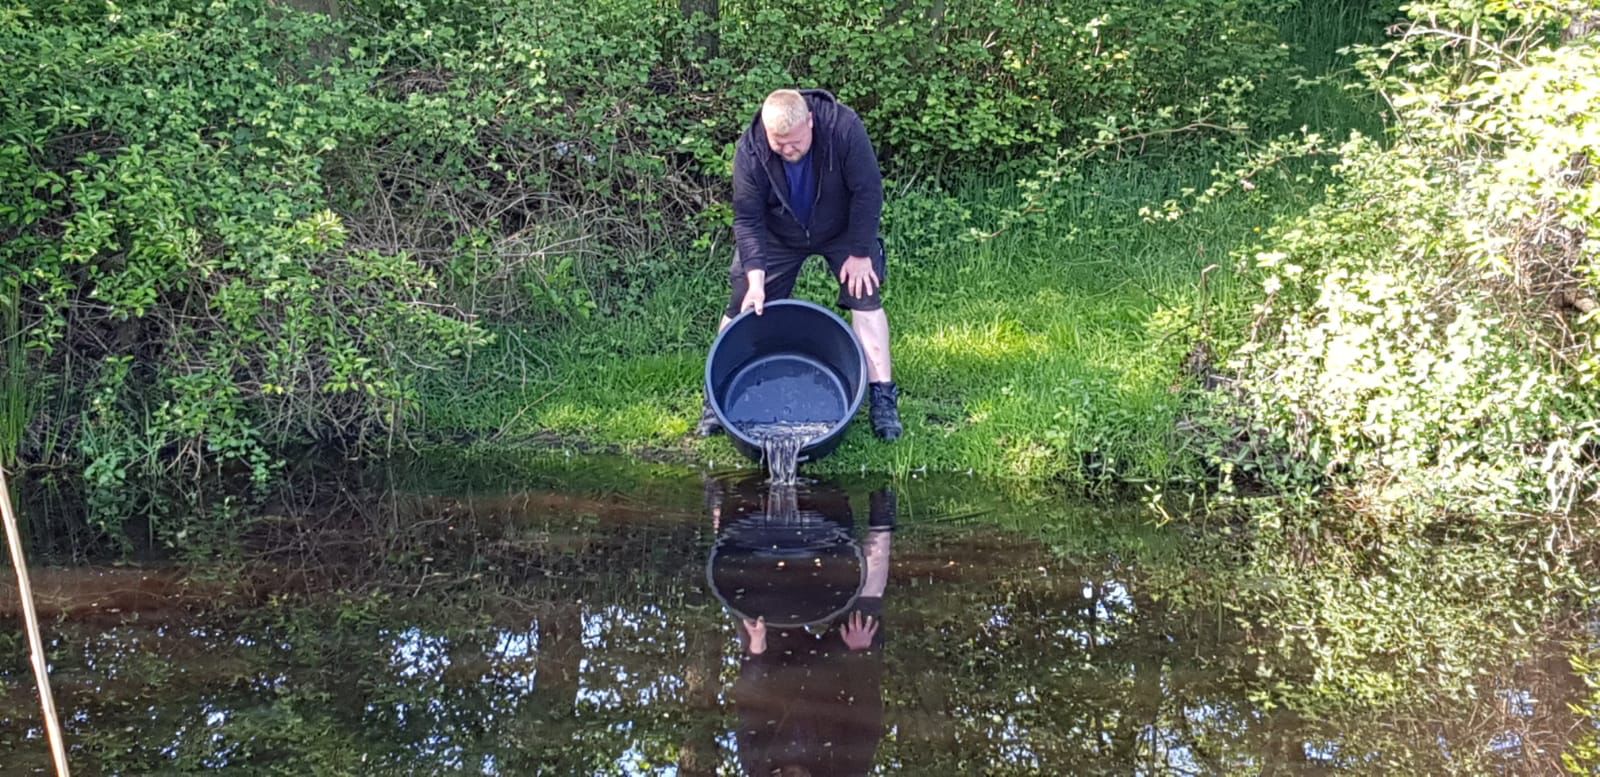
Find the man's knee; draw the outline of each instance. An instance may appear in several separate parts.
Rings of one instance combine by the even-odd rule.
[[[865,295],[858,297],[851,293],[847,283],[841,280],[837,306],[853,313],[879,311],[883,308],[881,296],[882,290],[887,281],[886,247],[883,239],[879,237],[874,255],[870,257],[873,271],[877,279],[877,284],[871,292]],[[830,269],[837,279],[847,258],[842,257],[829,260]]]

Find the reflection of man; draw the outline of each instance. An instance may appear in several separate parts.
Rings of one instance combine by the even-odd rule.
[[[867,774],[883,734],[883,650],[887,634],[883,624],[883,599],[888,577],[896,503],[894,493],[885,488],[872,494],[868,533],[862,544],[866,570],[852,607],[828,621],[787,628],[767,625],[764,617],[740,618],[739,635],[743,653],[738,677],[733,690],[739,728],[736,734],[738,757],[745,773],[756,777]],[[824,492],[798,497],[802,512],[818,511],[848,527],[852,522],[848,499],[842,492]],[[787,584],[804,585],[802,578]],[[797,598],[807,595],[795,589]]]

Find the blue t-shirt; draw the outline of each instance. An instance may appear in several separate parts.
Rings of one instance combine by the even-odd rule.
[[[810,160],[809,151],[797,162],[784,161],[784,165],[791,208],[800,224],[808,227],[817,190],[816,176]]]

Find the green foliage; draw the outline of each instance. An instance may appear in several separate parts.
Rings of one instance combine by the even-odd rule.
[[[1596,316],[1597,149],[1600,145],[1600,55],[1592,38],[1563,35],[1579,4],[1419,3],[1406,8],[1412,19],[1388,45],[1366,51],[1361,64],[1394,112],[1383,143],[1356,133],[1338,149],[1337,180],[1321,204],[1269,228],[1260,244],[1240,254],[1238,274],[1252,293],[1209,325],[1227,360],[1218,390],[1195,397],[1191,420],[1228,498],[1211,503],[1212,514],[1243,525],[1253,568],[1279,577],[1267,586],[1240,592],[1239,611],[1262,626],[1264,668],[1311,667],[1316,684],[1265,688],[1263,698],[1313,711],[1400,703],[1431,687],[1469,696],[1481,691],[1471,657],[1517,643],[1555,618],[1567,603],[1594,595],[1583,559],[1594,538],[1572,516],[1597,498]],[[1180,219],[1187,205],[1213,208],[1221,195],[1252,190],[1264,170],[1281,168],[1286,157],[1329,152],[1319,135],[1280,139],[1221,175],[1212,186],[1145,213],[1152,220]]]
[[[1595,727],[1596,722],[1600,722],[1600,658],[1592,648],[1576,653],[1570,658],[1573,672],[1581,678],[1588,694],[1581,704],[1570,705],[1573,714],[1588,724],[1584,734],[1561,756],[1563,765],[1571,775],[1589,775],[1600,769],[1600,734]]]
[[[130,478],[174,466],[239,465],[263,481],[283,446],[315,438],[357,439],[397,426],[410,392],[402,357],[416,363],[449,356],[482,339],[472,326],[437,304],[434,276],[405,253],[351,240],[344,220],[325,206],[326,169],[340,143],[357,143],[381,130],[368,70],[305,56],[343,29],[323,18],[277,11],[271,3],[214,4],[171,2],[122,9],[112,4],[92,8],[48,3],[13,8],[0,19],[1,78],[0,110],[0,271],[21,283],[19,332],[30,375],[52,377],[62,400],[34,418],[24,449],[81,460],[107,521],[120,522]],[[64,447],[44,444],[55,435],[68,438]]]
[[[953,165],[967,169],[1057,147],[1076,138],[1143,127],[1172,127],[1197,122],[1257,126],[1282,113],[1287,94],[1280,88],[1288,53],[1273,28],[1262,22],[1284,5],[1272,0],[1241,2],[1194,0],[1164,3],[1159,14],[1138,2],[948,3],[941,0],[905,0],[889,7],[843,0],[822,3],[764,0],[748,3],[723,3],[723,54],[736,73],[764,63],[750,87],[753,95],[774,81],[831,86],[863,112],[876,141],[919,170]]]
[[[1556,45],[1534,29],[1495,15],[1476,33],[1416,24],[1387,51],[1396,64],[1379,74],[1398,115],[1389,146],[1357,136],[1341,149],[1340,182],[1324,205],[1277,227],[1242,269],[1262,291],[1230,364],[1238,378],[1217,417],[1230,432],[1215,451],[1222,465],[1287,490],[1340,486],[1380,513],[1393,516],[1505,515],[1524,510],[1565,511],[1594,493],[1594,442],[1600,416],[1593,389],[1600,352],[1595,347],[1596,243],[1586,238],[1600,223],[1600,180],[1592,173],[1600,140],[1600,54],[1585,40]],[[1481,50],[1475,55],[1441,43],[1464,40]]]
[[[14,462],[27,424],[33,413],[32,405],[38,394],[29,383],[29,372],[20,329],[20,284],[13,281],[0,288],[0,466],[11,466]]]
[[[1189,0],[1153,16],[1137,3],[948,4],[938,0],[911,0],[891,6],[843,0],[822,4],[780,0],[721,3],[719,20],[683,19],[673,5],[629,0],[587,4],[484,8],[476,1],[354,4],[351,15],[371,21],[376,31],[352,48],[352,57],[374,56],[393,109],[383,145],[354,154],[358,219],[448,262],[445,293],[471,311],[520,323],[564,325],[598,313],[633,314],[663,275],[685,271],[669,254],[695,237],[697,248],[723,247],[730,216],[724,202],[733,144],[764,95],[777,86],[827,87],[863,113],[886,169],[907,179],[986,170],[1088,137],[1191,125],[1244,130],[1283,115],[1289,91],[1287,51],[1262,19],[1280,8],[1276,0]]]
[[[232,4],[171,0],[123,6],[23,2],[0,11],[0,79],[0,268],[19,283],[6,347],[27,366],[6,373],[39,393],[7,389],[4,427],[29,458],[81,459],[103,493],[122,491],[136,470],[156,471],[205,462],[239,465],[263,480],[286,445],[312,439],[371,441],[402,430],[414,378],[481,343],[477,316],[546,329],[650,312],[650,291],[672,274],[704,272],[670,257],[698,236],[702,248],[725,250],[725,192],[732,142],[765,92],[782,85],[826,86],[863,111],[889,169],[913,175],[984,168],[1108,131],[1200,122],[1236,127],[1283,114],[1287,52],[1263,18],[1279,8],[1275,0],[1184,0],[1152,15],[1138,3],[971,4],[757,1],[721,4],[720,20],[685,19],[674,5],[638,0],[510,5],[453,0],[330,4],[331,17],[264,0]]]

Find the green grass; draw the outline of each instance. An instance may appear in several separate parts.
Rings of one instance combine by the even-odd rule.
[[[988,224],[987,215],[1016,204],[1015,188],[1002,183],[973,182],[950,194],[892,194],[884,224],[891,255],[885,298],[906,435],[893,445],[877,442],[861,417],[836,454],[807,466],[808,471],[953,472],[1032,481],[1171,481],[1193,470],[1173,429],[1180,413],[1181,362],[1199,331],[1191,325],[1203,303],[1197,283],[1203,269],[1215,263],[1206,295],[1229,295],[1228,252],[1253,239],[1275,209],[1302,207],[1310,192],[1271,186],[1172,224],[1147,224],[1137,217],[1138,209],[1205,181],[1206,165],[1121,162],[1101,167],[1057,200],[1047,225],[1013,229],[981,243],[961,238],[970,226]],[[690,435],[699,410],[701,370],[725,296],[725,259],[688,261],[623,313],[538,331],[502,328],[494,345],[476,355],[467,370],[432,376],[423,388],[422,415],[429,435],[462,434],[509,444],[556,439],[687,461],[735,463],[743,460],[723,437],[702,441]],[[830,305],[837,288],[818,260],[803,275],[795,296]]]
[[[860,417],[836,454],[806,466],[809,472],[965,473],[1030,482],[1097,483],[1174,482],[1196,474],[1196,463],[1174,430],[1182,412],[1183,359],[1201,332],[1195,324],[1206,306],[1241,306],[1231,273],[1231,253],[1248,246],[1277,215],[1301,211],[1320,194],[1312,184],[1265,181],[1173,223],[1145,223],[1137,211],[1207,183],[1214,158],[1147,158],[1104,162],[1058,192],[1046,223],[1014,228],[986,242],[962,239],[973,228],[990,229],[997,213],[1018,205],[1020,194],[1008,180],[969,181],[941,192],[889,186],[883,227],[891,256],[885,297],[906,435],[894,444],[878,443]],[[680,258],[642,294],[602,304],[612,315],[533,329],[496,328],[497,340],[461,371],[427,377],[419,406],[425,433],[438,439],[465,436],[495,444],[571,444],[612,448],[650,457],[712,464],[744,462],[724,438],[701,441],[690,434],[699,412],[701,371],[726,294],[727,245],[706,255]],[[1278,23],[1298,62],[1318,80],[1297,95],[1282,130],[1304,127],[1341,137],[1352,128],[1372,134],[1382,129],[1378,99],[1342,88],[1354,78],[1343,45],[1380,40],[1383,21],[1394,16],[1392,0],[1308,0],[1287,10]],[[831,305],[837,288],[818,260],[803,275],[795,296]]]
[[[20,325],[20,296],[16,286],[8,284],[0,289],[0,465],[9,466],[14,464],[29,420],[32,416],[32,403],[37,390],[28,381],[28,372]]]
[[[1302,0],[1285,11],[1278,23],[1281,38],[1292,49],[1294,61],[1314,80],[1299,92],[1280,131],[1293,131],[1302,126],[1315,130],[1333,131],[1340,139],[1352,128],[1370,136],[1381,135],[1385,105],[1375,93],[1350,87],[1361,82],[1354,68],[1355,56],[1340,50],[1358,44],[1375,45],[1383,41],[1385,27],[1403,17],[1395,0]]]

